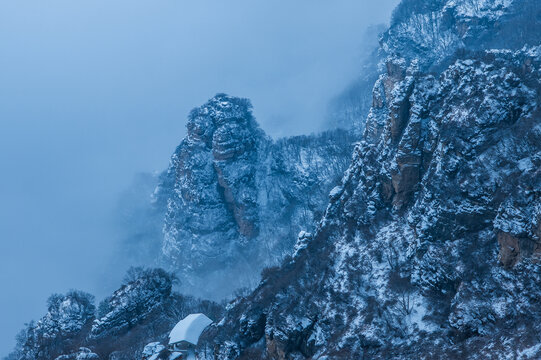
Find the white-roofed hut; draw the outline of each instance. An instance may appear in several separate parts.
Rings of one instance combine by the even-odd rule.
[[[187,316],[182,320],[178,322],[172,330],[169,336],[169,350],[173,352],[178,352],[182,354],[181,359],[188,359],[195,358],[195,348],[198,343],[201,334],[213,321],[205,315],[201,313],[191,314]]]

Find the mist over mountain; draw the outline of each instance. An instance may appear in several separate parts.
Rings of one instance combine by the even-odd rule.
[[[257,103],[233,93],[218,93],[189,112],[185,134],[162,172],[140,175],[124,194],[116,210],[120,250],[110,252],[121,269],[135,264],[115,289],[98,301],[86,292],[74,290],[49,296],[46,314],[23,328],[8,359],[195,359],[483,359],[492,358],[535,359],[541,357],[541,277],[541,5],[535,0],[402,0],[395,9],[389,26],[372,28],[366,35],[380,34],[379,41],[358,65],[359,71],[345,83],[319,115],[332,130],[299,136],[271,137],[259,123]],[[192,343],[170,344],[169,333],[187,314],[204,313],[212,321]],[[118,269],[105,271],[118,277]]]
[[[340,0],[332,3],[307,1],[205,1],[85,0],[75,2],[67,0],[36,1],[24,0],[0,2],[0,163],[3,175],[0,179],[0,193],[3,200],[0,206],[0,281],[7,296],[0,296],[0,311],[3,321],[0,331],[0,356],[8,353],[13,346],[16,332],[32,319],[39,319],[46,310],[46,300],[52,292],[64,293],[74,288],[90,292],[100,300],[117,288],[124,273],[132,263],[115,252],[133,224],[120,227],[117,223],[128,221],[128,207],[117,206],[119,194],[128,191],[138,173],[155,174],[167,168],[171,155],[184,136],[187,116],[191,109],[202,104],[219,92],[250,99],[254,106],[254,115],[264,131],[274,138],[318,132],[325,127],[325,109],[330,98],[340,91],[358,71],[358,63],[364,55],[361,36],[370,24],[387,23],[396,0],[385,0],[374,4],[369,1]]]

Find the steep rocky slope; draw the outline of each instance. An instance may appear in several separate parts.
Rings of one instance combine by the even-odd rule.
[[[222,315],[222,306],[208,301],[201,301],[188,296],[183,296],[172,292],[174,276],[160,269],[146,269],[134,268],[129,273],[123,285],[108,298],[104,299],[96,309],[93,296],[79,291],[71,291],[64,295],[52,295],[48,302],[48,313],[36,323],[31,323],[18,335],[16,350],[6,359],[29,360],[95,360],[99,359],[130,360],[141,358],[144,346],[148,343],[148,339],[165,340],[170,330],[180,319],[193,312],[204,312],[215,320]]]
[[[273,141],[260,129],[252,115],[250,101],[219,94],[202,106],[193,110],[188,119],[186,137],[174,152],[169,169],[163,174],[155,195],[156,207],[165,209],[165,220],[161,262],[179,275],[184,292],[214,298],[222,298],[231,294],[237,288],[256,285],[263,266],[278,263],[284,256],[290,253],[300,230],[310,228],[322,215],[327,203],[329,190],[338,183],[351,158],[353,136],[342,130],[329,131],[318,135],[292,137]]]
[[[404,1],[397,11],[391,29],[382,37],[383,72],[374,87],[373,104],[367,121],[364,138],[355,148],[353,160],[340,185],[330,192],[331,201],[314,234],[300,238],[293,257],[279,267],[265,270],[262,282],[253,293],[231,303],[221,324],[207,331],[202,348],[214,351],[215,358],[330,359],[373,358],[377,359],[490,358],[541,358],[539,299],[541,295],[541,123],[541,48],[522,46],[534,39],[539,43],[540,17],[522,11],[534,3],[526,1],[449,0],[436,2]],[[521,25],[537,28],[537,35],[527,34],[522,38],[509,33],[508,23],[522,16]],[[490,50],[492,43],[505,44],[509,49]]]

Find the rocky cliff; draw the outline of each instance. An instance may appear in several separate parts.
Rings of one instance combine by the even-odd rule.
[[[330,203],[314,234],[299,239],[294,256],[279,267],[267,269],[257,290],[231,303],[222,323],[208,331],[202,349],[214,351],[214,358],[329,359],[540,358],[541,352],[539,299],[541,295],[540,234],[541,208],[541,49],[530,41],[541,42],[540,6],[528,1],[449,0],[445,1],[404,1],[396,11],[392,26],[381,39],[382,73],[375,84],[372,105],[362,141],[356,146],[351,164],[339,187],[330,192]],[[537,33],[517,37],[509,24],[519,22],[523,28],[537,28]],[[493,43],[508,47],[495,49]]]
[[[231,295],[235,289],[256,285],[264,265],[274,265],[291,252],[300,230],[310,230],[317,219],[321,217],[328,201],[328,193],[339,181],[350,160],[354,137],[344,130],[329,131],[318,135],[292,137],[273,141],[260,129],[252,115],[250,101],[220,94],[190,113],[187,125],[187,135],[173,154],[169,168],[162,176],[154,196],[157,207],[166,209],[161,262],[179,275],[184,292],[212,298],[221,298]]]
[[[222,314],[222,306],[209,301],[199,300],[172,292],[174,276],[161,269],[152,269],[132,268],[122,286],[109,297],[100,302],[99,306],[95,308],[93,296],[79,291],[71,291],[63,295],[57,294],[51,296],[48,302],[48,313],[36,323],[31,323],[18,335],[16,350],[6,359],[29,360],[127,360],[140,359],[145,345],[152,339],[165,341],[172,327],[181,319],[190,313],[203,312],[214,319],[220,318]]]

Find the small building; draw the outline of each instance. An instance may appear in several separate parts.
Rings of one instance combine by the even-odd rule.
[[[197,345],[201,334],[213,321],[205,315],[201,313],[191,314],[186,317],[175,325],[170,334],[168,347],[169,351],[178,353],[182,356],[174,359],[195,359],[195,348]]]

